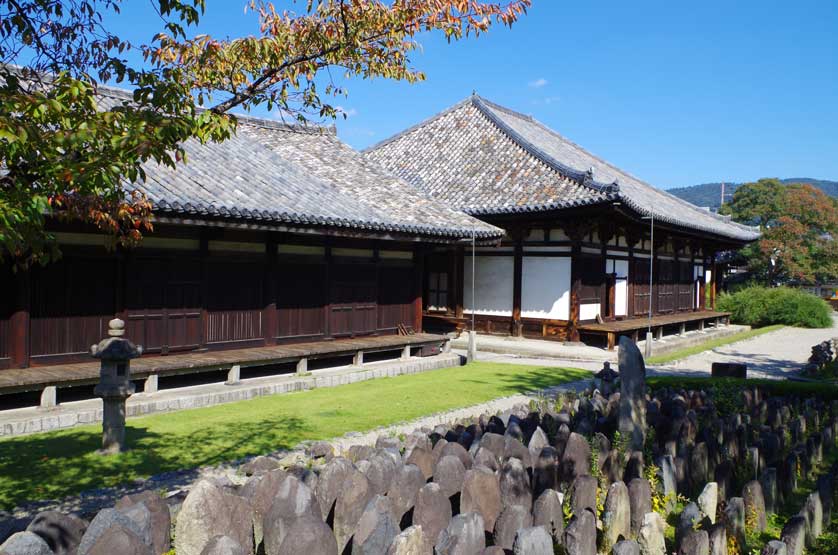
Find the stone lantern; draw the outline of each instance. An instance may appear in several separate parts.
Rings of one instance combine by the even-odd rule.
[[[130,359],[138,357],[142,354],[142,346],[136,346],[129,340],[123,337],[125,323],[116,317],[109,322],[108,337],[91,347],[91,355],[101,360],[100,379],[94,390],[95,395],[103,398],[103,443],[101,452],[107,454],[116,453],[125,450],[125,416],[126,400],[134,393],[135,388],[130,378]]]
[[[602,369],[594,376],[595,380],[595,385],[602,395],[607,397],[616,391],[616,382],[619,378],[619,374],[611,368],[610,362],[605,361]]]

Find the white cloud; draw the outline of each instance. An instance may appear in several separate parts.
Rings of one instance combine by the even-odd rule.
[[[528,86],[532,88],[541,88],[547,85],[548,81],[544,78],[542,77],[528,83]]]
[[[356,116],[358,113],[355,108],[345,108],[342,106],[334,106],[339,116],[344,115],[347,119]]]
[[[560,102],[561,98],[558,96],[548,96],[543,98],[538,99],[534,99],[530,102],[534,105],[551,105]]]

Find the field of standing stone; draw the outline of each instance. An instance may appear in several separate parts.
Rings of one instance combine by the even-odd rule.
[[[652,379],[647,387],[640,353],[621,353],[621,374],[605,367],[582,393],[539,397],[505,411],[394,436],[381,435],[374,445],[353,445],[338,453],[329,441],[309,442],[302,451],[283,458],[257,457],[239,467],[240,480],[202,479],[183,497],[168,498],[151,491],[122,498],[114,507],[99,511],[90,522],[54,511],[44,512],[3,544],[3,553],[152,554],[205,555],[264,554],[473,555],[512,553],[518,555],[670,554],[689,555],[793,555],[830,553],[835,525],[832,519],[838,464],[838,401],[830,387],[823,396],[779,382],[758,385],[736,380],[693,380],[679,388],[677,378]]]

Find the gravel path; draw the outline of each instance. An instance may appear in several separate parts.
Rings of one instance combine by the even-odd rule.
[[[789,327],[691,356],[674,362],[652,368],[650,373],[676,375],[709,375],[712,362],[743,362],[748,364],[748,378],[766,378],[779,379],[799,372],[810,356],[812,346],[822,341],[838,336],[838,317],[833,316],[833,327],[825,329],[806,329]]]

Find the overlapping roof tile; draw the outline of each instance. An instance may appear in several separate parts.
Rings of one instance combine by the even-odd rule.
[[[340,141],[333,128],[295,125],[249,117],[240,117],[237,133],[225,142],[202,144],[195,140],[185,142],[186,161],[172,168],[154,163],[145,163],[146,180],[137,186],[151,199],[156,212],[209,217],[230,218],[257,222],[357,230],[439,240],[454,240],[475,237],[481,239],[500,239],[503,231],[425,195]],[[102,105],[113,105],[126,99],[124,91],[101,87]]]
[[[517,212],[535,212],[608,202],[620,201],[642,216],[653,216],[657,219],[682,228],[704,232],[739,241],[749,241],[758,238],[758,231],[702,209],[654,187],[592,154],[529,116],[518,113],[474,95],[466,100],[415,126],[368,149],[366,155],[426,193],[475,215]]]

